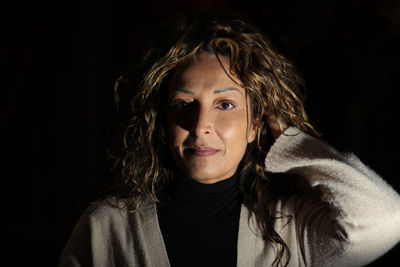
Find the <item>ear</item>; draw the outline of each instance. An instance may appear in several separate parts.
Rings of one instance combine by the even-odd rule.
[[[248,143],[252,143],[255,139],[257,135],[257,131],[259,126],[259,122],[258,118],[251,121],[253,122],[250,124],[249,125],[247,136],[247,141]]]

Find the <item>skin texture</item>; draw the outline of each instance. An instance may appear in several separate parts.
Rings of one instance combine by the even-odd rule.
[[[240,87],[238,82],[234,80],[233,75],[228,76],[229,68],[229,61],[221,56],[219,62],[215,55],[207,54],[200,54],[196,61],[178,68],[174,74],[171,81],[168,96],[167,120],[170,150],[174,161],[180,170],[201,183],[214,183],[229,178],[235,173],[249,143],[255,140],[257,126],[251,117],[250,106],[244,88]]]

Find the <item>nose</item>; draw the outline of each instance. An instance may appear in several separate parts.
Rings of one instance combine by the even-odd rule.
[[[192,119],[192,126],[190,130],[191,134],[195,135],[196,136],[209,135],[213,132],[214,126],[214,118],[212,110],[211,110],[207,107],[200,105],[199,105],[197,109],[194,113]]]

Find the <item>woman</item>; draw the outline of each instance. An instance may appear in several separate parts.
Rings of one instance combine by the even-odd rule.
[[[80,218],[62,255],[60,266],[362,266],[376,259],[395,245],[400,239],[400,196],[376,174],[351,154],[341,154],[318,138],[318,134],[308,121],[301,99],[301,81],[288,61],[273,50],[261,35],[238,19],[226,22],[196,22],[174,28],[175,32],[161,37],[149,51],[143,63],[145,73],[138,89],[130,76],[121,76],[116,85],[117,90],[136,91],[131,100],[131,111],[124,135],[122,153],[117,164],[121,171],[113,196],[95,203]]]

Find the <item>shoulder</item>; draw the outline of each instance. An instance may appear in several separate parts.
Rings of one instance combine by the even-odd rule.
[[[151,201],[142,201],[137,203],[136,207],[129,206],[127,200],[123,199],[118,199],[114,197],[110,197],[105,199],[99,200],[90,204],[90,205],[85,211],[82,215],[82,219],[90,221],[91,224],[101,223],[102,224],[113,224],[124,223],[127,219],[132,220],[132,218],[145,217],[155,208],[155,203]]]
[[[118,200],[112,197],[104,199],[98,200],[96,202],[92,202],[88,207],[83,213],[82,216],[84,216],[92,218],[102,218],[112,216],[119,216],[127,212],[128,211],[126,207],[126,201],[120,200]]]

